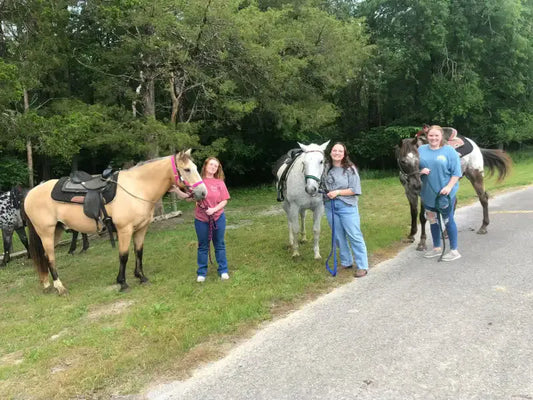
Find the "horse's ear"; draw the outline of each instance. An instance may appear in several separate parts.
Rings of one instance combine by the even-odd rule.
[[[324,143],[320,146],[320,150],[323,152],[325,152],[326,149],[330,142],[330,140],[328,140],[328,141]]]
[[[298,142],[299,147],[305,152],[307,151],[307,145],[302,144]]]
[[[191,157],[191,153],[192,149],[190,148],[183,153],[189,157]]]

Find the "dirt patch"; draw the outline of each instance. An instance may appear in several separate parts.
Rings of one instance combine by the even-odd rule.
[[[131,306],[134,302],[130,300],[121,300],[114,303],[94,308],[94,309],[89,311],[87,318],[92,321],[105,316],[116,315],[123,313],[127,308]]]
[[[23,353],[21,350],[13,353],[7,354],[1,357],[0,358],[0,366],[10,366],[17,365],[23,362]]]

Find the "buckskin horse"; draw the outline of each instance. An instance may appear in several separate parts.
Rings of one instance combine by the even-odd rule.
[[[484,183],[484,167],[488,168],[490,177],[498,170],[498,182],[502,181],[510,171],[512,162],[508,154],[501,150],[480,148],[473,140],[457,134],[455,128],[443,127],[445,138],[451,146],[455,148],[461,158],[461,166],[463,175],[471,182],[482,206],[483,212],[482,224],[477,233],[486,234],[489,223],[488,200],[489,196],[485,190]],[[418,132],[414,138],[402,139],[396,149],[396,157],[400,172],[399,177],[410,205],[411,217],[411,229],[407,238],[409,242],[414,242],[417,231],[417,215],[420,220],[421,230],[420,241],[416,250],[426,250],[425,210],[421,200],[420,203],[420,213],[418,213],[418,200],[421,188],[421,180],[419,170],[419,161],[418,146],[427,143],[425,129]]]
[[[50,180],[30,190],[25,199],[23,211],[28,221],[31,256],[36,266],[42,286],[45,291],[50,289],[49,272],[52,277],[54,287],[61,296],[68,291],[59,278],[56,266],[54,247],[64,229],[68,228],[84,233],[93,233],[99,231],[102,225],[101,214],[105,215],[107,222],[112,221],[112,224],[106,224],[109,229],[116,228],[119,248],[119,272],[116,280],[120,287],[120,292],[128,289],[125,274],[130,242],[133,237],[136,260],[134,275],[143,283],[148,282],[143,270],[143,245],[146,233],[153,216],[154,207],[157,201],[174,185],[186,190],[197,200],[206,198],[207,190],[190,155],[191,149],[167,157],[155,159],[134,167],[116,173],[103,182],[93,181],[81,182],[82,186],[89,189],[86,196],[74,196],[69,200],[65,197],[60,201],[52,199],[52,192],[56,198],[69,194],[64,192],[68,186],[59,187],[59,180]],[[101,202],[102,208],[96,212],[98,218],[94,218],[88,205],[95,191],[112,193],[106,200]]]

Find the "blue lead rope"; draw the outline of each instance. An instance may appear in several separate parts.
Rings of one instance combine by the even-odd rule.
[[[332,276],[336,276],[337,272],[337,256],[336,251],[335,228],[335,199],[331,199],[332,224],[331,231],[332,229],[332,238],[331,251],[325,263],[326,268]],[[329,261],[332,256],[333,254],[333,260],[334,266],[332,270],[329,265]]]

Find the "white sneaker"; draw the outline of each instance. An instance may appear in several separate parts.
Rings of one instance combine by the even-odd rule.
[[[220,276],[220,279],[223,280],[229,280],[229,278],[230,278],[228,273],[224,272],[226,273],[222,273]]]
[[[442,261],[453,261],[458,259],[462,257],[458,251],[459,250],[450,250],[449,252],[444,255],[443,254]]]
[[[206,277],[204,276],[198,275],[197,278],[196,282],[197,281],[199,283],[201,283],[205,281],[206,279]]]
[[[424,255],[425,258],[431,258],[439,256],[442,254],[442,248],[434,248],[431,250],[427,251]]]

